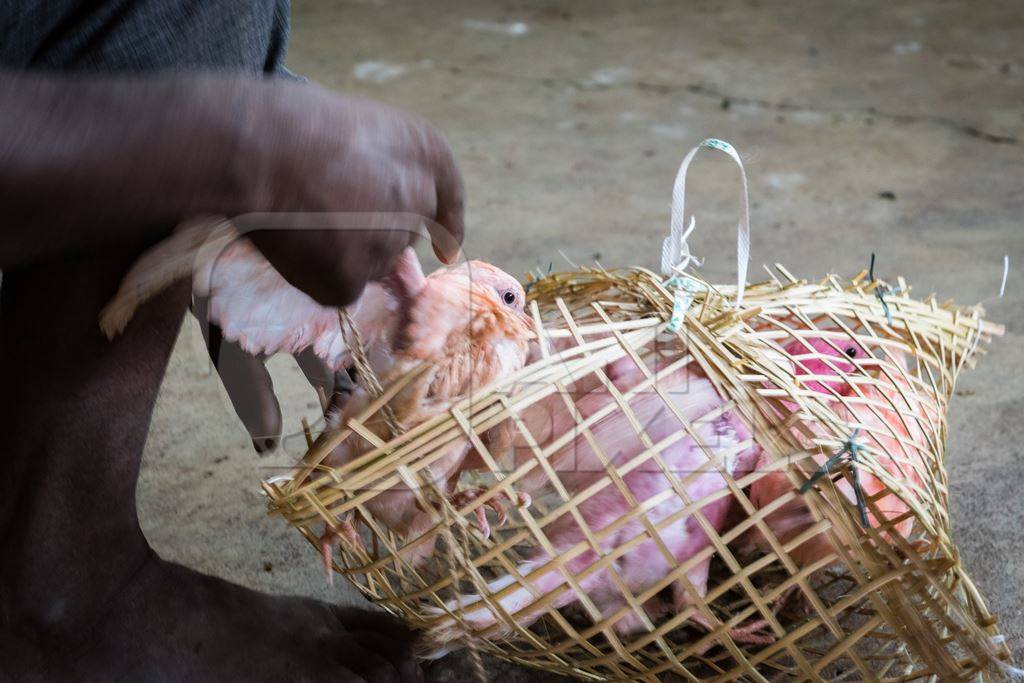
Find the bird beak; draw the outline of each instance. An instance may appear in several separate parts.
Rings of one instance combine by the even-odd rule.
[[[532,316],[524,312],[520,313],[522,318],[527,326],[528,330],[533,334],[535,338],[539,337],[537,327],[534,320]]]

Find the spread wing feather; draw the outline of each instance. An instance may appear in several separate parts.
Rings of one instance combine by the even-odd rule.
[[[309,348],[335,370],[347,364],[349,359],[340,328],[336,309],[323,306],[287,282],[249,241],[237,233],[229,223],[206,218],[183,225],[170,237],[144,253],[124,278],[116,295],[100,314],[100,328],[111,339],[124,330],[139,306],[177,281],[192,276],[194,296],[208,298],[210,322],[219,326],[225,339],[237,342],[247,352],[269,356],[278,353],[294,354]],[[348,309],[369,347],[377,346],[391,334],[398,304],[393,295],[379,285],[370,283],[362,297]]]

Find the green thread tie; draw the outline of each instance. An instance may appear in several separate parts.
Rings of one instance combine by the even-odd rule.
[[[846,462],[850,463],[856,503],[862,525],[866,528],[869,526],[866,501],[860,481],[858,463],[858,457],[865,447],[855,442],[860,430],[856,428],[840,450],[832,456],[814,472],[808,480],[800,487],[799,492],[805,495],[820,480],[830,474],[832,469]]]
[[[897,294],[901,292],[902,288],[894,288],[884,285],[878,285],[875,289],[875,295],[881,304],[888,324],[891,328],[894,323],[890,307],[888,302],[885,297],[889,295]],[[869,270],[869,279],[872,283],[876,282],[874,276],[875,254],[872,252]]]

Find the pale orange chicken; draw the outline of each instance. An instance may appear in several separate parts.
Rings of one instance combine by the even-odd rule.
[[[524,367],[534,326],[520,308],[510,304],[492,280],[516,281],[492,266],[478,267],[471,276],[465,267],[444,269],[424,277],[414,253],[407,249],[386,284],[399,302],[399,323],[389,370],[379,378],[385,387],[425,363],[427,368],[388,402],[402,428],[409,429],[449,409],[452,403]],[[422,536],[436,522],[436,512],[423,510],[414,491],[401,483],[374,495],[365,505],[375,519],[409,542]],[[467,438],[450,445],[445,454],[419,473],[425,484],[448,496],[471,446]],[[354,433],[325,459],[324,465],[341,466],[374,448],[372,444]],[[330,416],[329,422],[338,428],[366,409],[375,397],[359,386],[340,412]],[[402,550],[405,559],[415,565],[432,555],[434,544],[433,534]],[[390,438],[389,427],[380,412],[365,425],[384,441]],[[330,552],[339,535],[328,529],[321,541],[326,565],[330,567]],[[342,534],[351,542],[359,543],[348,523],[341,523]]]
[[[386,386],[423,362],[430,368],[394,398],[391,406],[403,428],[410,428],[447,409],[455,401],[524,366],[534,323],[524,314],[525,291],[515,278],[489,263],[474,261],[438,270],[425,277],[414,251],[408,247],[400,256],[391,274],[380,282],[371,282],[347,311],[364,344],[370,371]],[[145,254],[133,267],[101,317],[101,327],[110,337],[121,331],[142,303],[177,279],[192,276],[195,295],[208,298],[210,322],[220,326],[225,340],[237,342],[244,351],[265,356],[310,351],[332,370],[342,371],[351,366],[354,358],[340,327],[337,309],[323,306],[289,284],[249,242],[226,223],[212,232],[202,226],[186,227]],[[381,493],[367,506],[392,530],[405,537],[421,532],[431,517],[416,506],[416,495],[405,488]],[[470,447],[468,440],[452,446],[446,456],[432,466],[428,477],[446,494],[454,487],[462,461]],[[346,394],[335,394],[327,418],[337,428],[365,409],[371,399],[364,388],[357,388],[350,399]],[[327,457],[326,465],[338,465],[349,461],[372,447],[367,441],[354,435]],[[389,437],[384,421],[379,417],[368,425],[381,439]],[[326,531],[323,546],[327,567],[335,534]],[[338,524],[352,543],[359,541],[346,519]],[[477,523],[487,535],[487,519],[482,507],[476,510]],[[502,505],[493,499],[486,504],[504,517]],[[433,543],[422,543],[417,553],[426,556]],[[468,499],[473,491],[457,494]]]

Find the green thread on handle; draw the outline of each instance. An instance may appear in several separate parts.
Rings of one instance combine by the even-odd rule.
[[[727,152],[735,153],[735,151],[731,144],[722,140],[714,138],[710,138],[703,141],[701,144],[706,147],[716,149]]]
[[[663,283],[665,287],[674,290],[672,315],[666,329],[670,332],[677,332],[682,327],[686,313],[692,304],[694,296],[704,288],[702,284],[686,276],[674,275]]]

